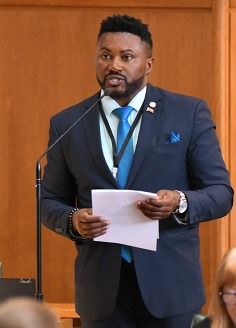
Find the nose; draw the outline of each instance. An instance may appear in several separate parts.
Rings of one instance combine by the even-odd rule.
[[[119,60],[116,59],[115,58],[111,64],[110,63],[109,70],[116,72],[117,72],[122,70]]]
[[[117,65],[113,64],[109,66],[109,70],[117,72],[118,70],[119,72],[119,69]]]

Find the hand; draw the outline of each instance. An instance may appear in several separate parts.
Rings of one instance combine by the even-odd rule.
[[[155,219],[158,220],[165,219],[170,216],[172,212],[176,210],[179,204],[180,198],[180,196],[178,192],[170,190],[161,190],[157,193],[156,198],[150,198],[144,201],[139,201],[137,205],[137,208],[147,217],[151,219]]]
[[[106,233],[110,223],[110,221],[103,218],[104,217],[93,215],[92,213],[92,209],[86,208],[74,212],[72,216],[72,220],[74,229],[78,231],[81,236],[88,239],[93,239],[91,238],[97,237]]]

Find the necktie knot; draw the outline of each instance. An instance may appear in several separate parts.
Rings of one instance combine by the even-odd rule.
[[[125,106],[127,107],[121,107],[117,108],[114,110],[113,111],[114,115],[115,115],[121,120],[127,120],[133,109],[133,107],[129,106]]]

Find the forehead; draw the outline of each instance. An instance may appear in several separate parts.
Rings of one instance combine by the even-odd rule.
[[[97,51],[99,51],[105,48],[108,50],[113,51],[121,51],[130,50],[135,52],[139,50],[142,50],[147,49],[148,45],[144,41],[143,42],[139,36],[130,33],[124,32],[109,32],[107,33],[103,33],[98,40],[97,45]]]

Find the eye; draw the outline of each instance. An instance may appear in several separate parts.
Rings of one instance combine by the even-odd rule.
[[[129,61],[133,59],[133,56],[129,54],[127,54],[123,56],[123,58],[125,61]]]
[[[102,56],[102,58],[106,59],[110,59],[112,57],[107,53],[103,53]]]

